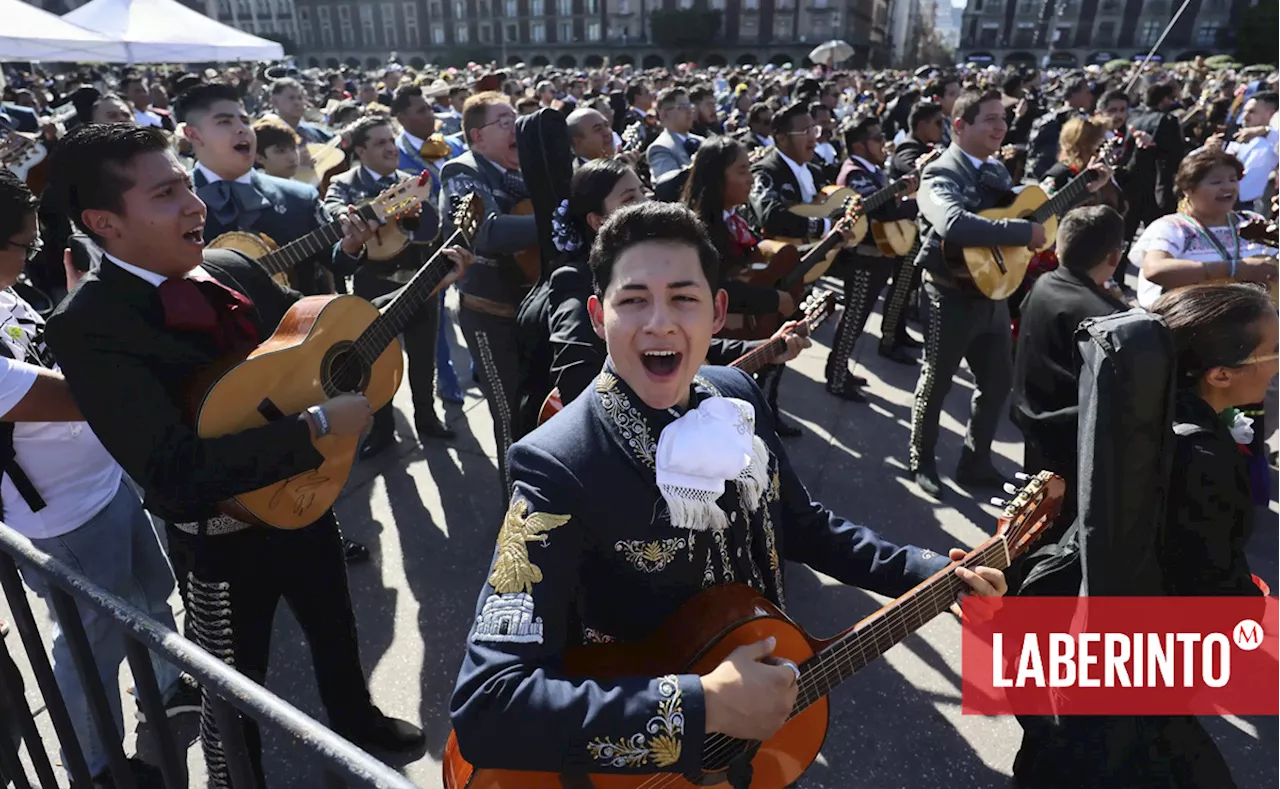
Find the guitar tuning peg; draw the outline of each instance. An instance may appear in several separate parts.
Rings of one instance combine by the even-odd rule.
[[[1002,486],[1002,490],[1007,494],[1012,495],[1016,495],[1019,487],[1011,483],[1004,483]]]
[[[989,503],[993,506],[1002,509],[1006,507],[1009,501],[999,498],[993,497],[989,499]]]
[[[1017,480],[1023,482],[1027,481],[1031,479],[1031,475],[1027,474],[1023,472],[1015,472],[1014,477]]]

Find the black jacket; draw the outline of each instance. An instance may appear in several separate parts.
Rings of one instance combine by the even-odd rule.
[[[218,438],[200,438],[184,415],[189,378],[220,358],[209,335],[168,329],[156,287],[105,259],[99,269],[89,273],[46,323],[45,337],[83,414],[106,448],[143,491],[146,508],[170,522],[189,522],[214,516],[217,502],[318,467],[323,458],[313,446],[307,421],[296,415]],[[259,339],[269,338],[299,294],[280,287],[259,266],[241,254],[227,250],[207,250],[203,268],[223,284],[249,297],[255,305],[253,316]]]
[[[766,236],[810,239],[822,235],[826,223],[819,219],[810,219],[791,213],[788,208],[803,202],[799,183],[795,175],[778,150],[774,147],[752,165],[753,185],[749,203],[754,219],[753,225],[762,230]],[[819,167],[811,162],[805,165],[813,175],[815,189],[820,190],[829,183]]]

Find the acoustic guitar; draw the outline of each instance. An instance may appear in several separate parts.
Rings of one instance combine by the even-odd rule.
[[[1239,225],[1238,231],[1240,238],[1264,245],[1274,250],[1280,247],[1280,234],[1276,220],[1260,218],[1245,222]],[[1273,279],[1266,286],[1267,292],[1273,304],[1280,305],[1280,279]],[[1226,279],[1207,280],[1206,283],[1220,283],[1241,281],[1224,278]],[[1280,262],[1274,255],[1269,259],[1272,266],[1280,266]]]
[[[325,143],[305,143],[300,146],[301,161],[293,179],[309,185],[318,187],[327,179],[339,173],[338,169],[347,163],[346,151],[341,147],[343,139],[342,134],[336,134]]]
[[[843,213],[849,201],[857,201],[862,203],[861,216],[853,226],[853,238],[851,245],[861,244],[869,231],[881,253],[891,257],[901,257],[910,249],[917,233],[915,220],[907,219],[884,221],[868,220],[867,217],[905,194],[910,186],[905,177],[894,181],[864,198],[854,189],[844,186],[829,186],[820,191],[821,197],[813,202],[795,205],[788,209],[791,213],[808,218],[835,218]],[[911,175],[917,175],[922,168],[942,153],[942,149],[933,149],[919,158]]]
[[[808,336],[826,321],[834,311],[837,301],[835,293],[827,290],[816,289],[800,307],[805,313],[804,317],[795,328],[795,333],[801,336]],[[741,369],[752,375],[765,367],[776,362],[786,354],[785,339],[775,339],[752,350],[732,362],[729,366]],[[538,425],[542,424],[562,410],[564,406],[558,386],[545,398],[539,412]]]
[[[10,130],[0,127],[0,165],[10,170],[16,177],[25,182],[32,193],[38,196],[43,190],[47,177],[45,172],[47,164],[48,151],[36,136]]]
[[[1039,186],[1029,185],[1016,192],[1006,192],[995,207],[977,212],[979,216],[992,220],[1025,220],[1043,225],[1046,241],[1041,247],[1034,249],[1025,246],[1003,247],[964,247],[944,241],[942,246],[943,260],[960,288],[997,300],[1007,298],[1022,284],[1033,256],[1054,246],[1059,218],[1086,198],[1089,186],[1096,176],[1092,170],[1085,169],[1050,198]],[[1094,160],[1110,164],[1120,150],[1117,137],[1104,143]]]
[[[295,414],[343,393],[364,393],[375,411],[390,401],[403,377],[404,358],[397,339],[416,311],[431,300],[455,264],[438,251],[381,313],[364,299],[349,295],[306,296],[291,306],[274,334],[246,356],[227,358],[198,377],[191,388],[199,394],[193,422],[202,439],[232,434]],[[359,437],[328,435],[315,442],[324,459],[319,467],[221,503],[219,510],[242,521],[292,530],[310,525],[333,505],[347,480],[359,447]],[[483,215],[483,200],[473,193],[457,202],[453,217],[455,231],[444,246],[472,239]],[[207,391],[198,384],[224,370]]]
[[[234,249],[255,260],[281,285],[289,286],[288,272],[299,263],[331,250],[343,237],[340,221],[335,220],[281,247],[266,234],[244,231],[226,231],[205,245],[208,249]],[[415,179],[407,179],[392,186],[367,203],[357,208],[356,216],[365,221],[376,221],[384,224],[409,211],[430,197],[429,173],[424,173]]]
[[[751,789],[783,789],[798,779],[818,756],[828,729],[828,696],[831,691],[948,608],[967,585],[956,576],[952,564],[833,639],[815,639],[767,599],[743,584],[713,586],[690,599],[647,641],[629,644],[618,643],[577,647],[564,651],[562,662],[564,676],[601,678],[709,673],[737,647],[775,637],[774,656],[790,660],[800,667],[797,703],[787,723],[767,742],[749,742],[717,734],[708,735],[701,745],[701,768],[685,774],[579,774],[477,769],[462,757],[454,732],[447,741],[442,762],[446,789],[561,789],[585,785],[601,789],[688,789],[711,787],[729,788],[727,771],[751,769]],[[958,563],[967,567],[984,566],[1005,569],[1040,537],[1060,511],[1066,484],[1060,477],[1043,471],[1033,477],[1004,508],[998,520],[998,532]]]

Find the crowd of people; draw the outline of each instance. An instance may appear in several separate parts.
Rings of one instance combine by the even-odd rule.
[[[1244,557],[1256,503],[1271,499],[1263,403],[1277,371],[1275,194],[1280,133],[1275,70],[1213,70],[1201,62],[1106,71],[930,67],[913,72],[761,67],[412,69],[393,62],[373,73],[276,66],[108,71],[8,69],[0,123],[6,157],[0,176],[0,442],[4,522],[168,626],[175,579],[186,608],[186,635],[254,680],[265,680],[275,606],[283,597],[306,633],[330,727],[367,749],[419,748],[423,733],[375,706],[362,673],[344,563],[368,560],[365,547],[342,537],[332,511],[302,530],[272,530],[221,513],[218,503],[317,467],[324,437],[360,437],[360,459],[376,459],[399,441],[450,442],[435,400],[459,403],[474,380],[493,419],[500,501],[509,502],[450,708],[462,754],[477,767],[556,772],[696,771],[707,735],[766,741],[790,718],[802,672],[763,642],[736,650],[711,673],[617,678],[568,675],[560,660],[570,646],[643,640],[703,588],[740,582],[782,607],[784,559],[802,563],[854,586],[898,596],[966,554],[901,545],[816,503],[787,460],[786,440],[803,432],[782,415],[786,363],[810,345],[802,302],[815,281],[835,283],[842,307],[823,371],[831,408],[867,402],[856,347],[883,296],[878,355],[918,371],[903,464],[917,492],[938,501],[949,495],[937,458],[940,411],[963,361],[975,383],[963,451],[950,480],[965,492],[1001,491],[1007,476],[992,459],[992,440],[1006,413],[1025,436],[1026,471],[1050,470],[1067,479],[1068,501],[1046,543],[1079,540],[1074,489],[1081,463],[1078,328],[1083,321],[1139,308],[1161,317],[1176,358],[1176,462],[1158,561],[1165,595],[1263,594]],[[457,309],[435,294],[403,332],[415,434],[398,436],[393,414],[353,392],[233,435],[201,438],[190,423],[183,394],[191,379],[232,350],[262,343],[301,296],[350,293],[384,307],[454,230],[456,207],[471,195],[483,201],[483,220],[467,243],[446,247]],[[1234,785],[1210,738],[1191,717],[1114,732],[1029,725],[1014,773],[1019,786]],[[114,785],[65,643],[56,632],[53,659],[95,787]],[[956,251],[991,246],[1034,251],[1025,276],[999,295],[983,291]],[[1026,183],[1070,201],[1045,220],[986,216]],[[240,233],[269,248],[303,249],[284,287],[227,238]],[[109,689],[125,654],[121,634],[90,612],[84,625]],[[419,204],[384,226],[358,209],[412,179],[429,186]],[[954,569],[978,596],[1018,591],[1027,567]],[[212,787],[230,785],[217,725],[206,703],[200,729]],[[171,714],[201,708],[198,687],[157,660]],[[464,371],[449,341],[456,321],[472,364]],[[796,253],[795,269],[764,277],[784,248]],[[157,770],[134,760],[140,786],[161,786]],[[259,782],[263,780],[256,727],[245,724]],[[502,733],[517,719],[526,733],[516,742]],[[382,255],[393,230],[406,242]],[[750,374],[734,367],[766,353]]]

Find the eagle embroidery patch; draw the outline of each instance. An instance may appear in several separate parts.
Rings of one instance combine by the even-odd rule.
[[[533,587],[543,579],[542,570],[529,558],[528,543],[538,542],[545,546],[549,539],[549,532],[567,523],[571,517],[537,512],[529,514],[529,503],[523,499],[513,499],[498,536],[496,554],[489,579],[494,591],[485,602],[476,620],[471,639],[476,642],[543,643],[543,622],[534,615]]]

